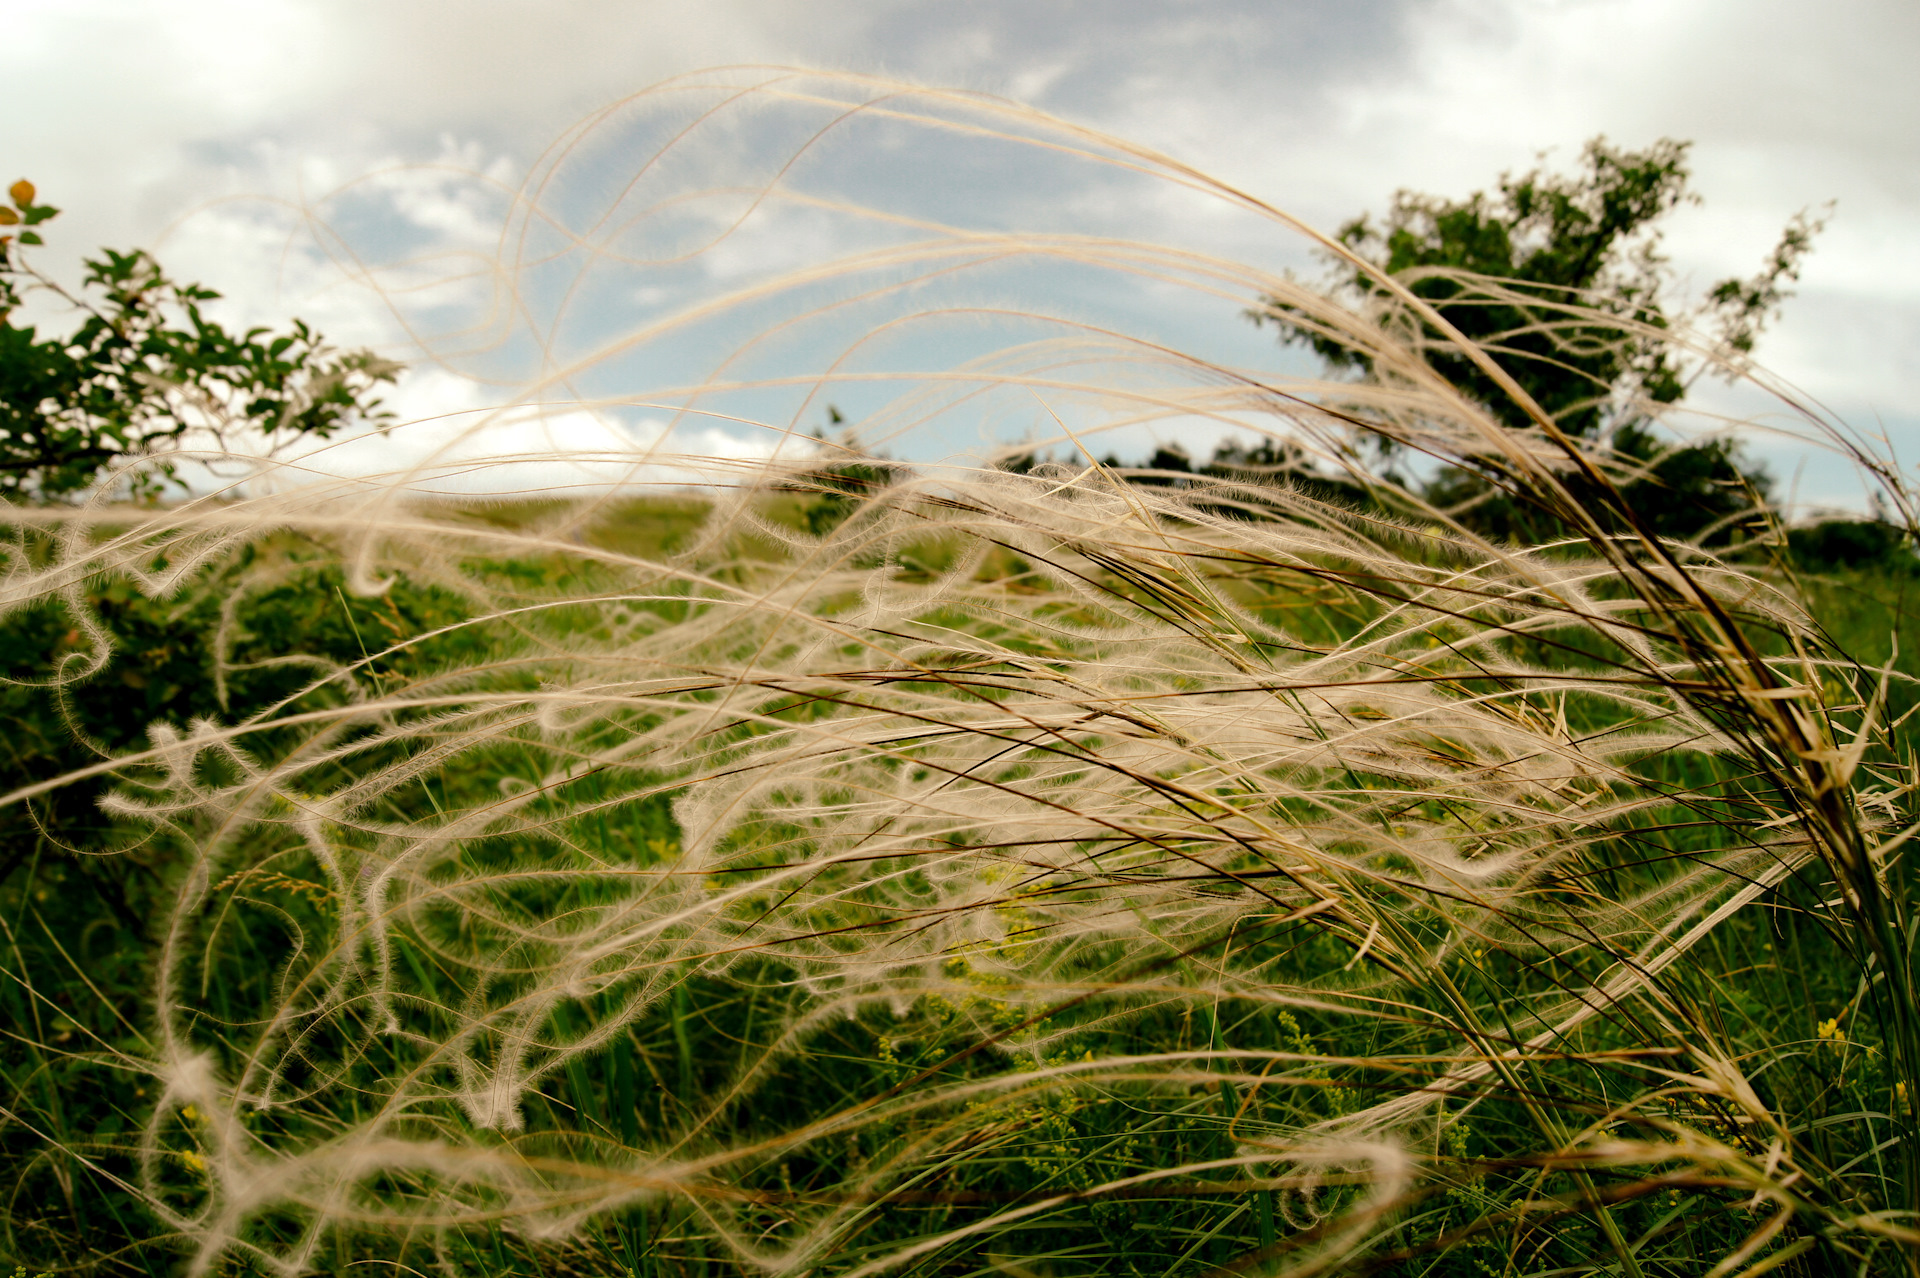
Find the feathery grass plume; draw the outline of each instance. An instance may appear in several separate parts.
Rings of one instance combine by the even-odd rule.
[[[101,1267],[300,1273],[375,1258],[446,1272],[1206,1272],[1895,1272],[1920,1256],[1910,870],[1914,763],[1887,711],[1901,676],[1850,660],[1755,541],[1722,554],[1653,537],[1617,492],[1632,466],[1556,429],[1512,430],[1431,372],[1420,312],[1357,314],[1273,272],[1193,248],[1074,231],[1042,201],[1018,231],[942,189],[984,164],[1196,200],[1267,234],[1338,247],[1259,200],[1156,154],[1001,101],[852,76],[737,68],[669,81],[585,122],[533,170],[480,272],[492,307],[470,328],[419,331],[452,369],[508,368],[519,384],[471,428],[411,422],[428,460],[388,474],[329,473],[327,455],[257,465],[247,487],[146,510],[9,508],[8,607],[72,627],[39,664],[73,730],[89,732],[86,689],[142,655],[117,651],[105,582],[194,624],[222,709],[101,748],[97,764],[19,783],[12,806],[91,787],[114,822],[110,840],[66,844],[72,892],[118,861],[144,914],[104,987],[30,894],[6,918],[18,1042],[8,1053],[9,1248],[74,1261],[110,1214],[126,1246]],[[1286,441],[1302,475],[1137,484],[1107,465],[878,464],[851,441],[807,440],[809,414],[858,392],[863,447],[916,451],[960,420],[1030,427],[1039,450],[1155,423],[1205,422]],[[1374,378],[1354,384],[1230,366],[1043,303],[1115,281],[1237,308],[1260,296],[1366,352]],[[1364,461],[1376,439],[1476,471],[1574,530],[1565,543],[1519,548],[1484,541]],[[542,456],[523,424],[588,411],[637,424],[595,457]],[[586,491],[513,506],[452,499],[478,473],[519,484],[535,464],[574,465]],[[1809,434],[1854,457],[1903,515],[1912,509],[1893,464],[1781,390]],[[603,315],[647,287],[659,310],[606,342]],[[1365,506],[1318,499],[1311,478],[1337,470],[1373,494]],[[402,307],[419,263],[364,268]],[[1491,354],[1457,346],[1523,402]]]

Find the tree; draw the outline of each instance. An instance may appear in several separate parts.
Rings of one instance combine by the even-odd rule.
[[[386,421],[373,391],[396,378],[401,366],[367,351],[337,351],[301,320],[278,335],[264,326],[235,334],[203,314],[202,306],[220,295],[203,286],[176,284],[145,251],[108,251],[86,260],[80,289],[70,291],[32,264],[23,250],[44,243],[37,227],[58,214],[24,178],[10,188],[11,207],[0,205],[0,228],[21,228],[0,235],[0,496],[52,500],[86,491],[120,463],[151,459],[152,466],[131,468],[124,477],[133,495],[153,495],[175,471],[167,456],[198,436],[223,449],[244,432],[257,432],[273,443],[303,436],[326,438],[354,420]],[[49,294],[79,319],[71,334],[46,336],[11,319],[32,293]]]
[[[1381,225],[1364,215],[1344,225],[1336,237],[1366,265],[1334,258],[1335,286],[1361,306],[1392,307],[1395,299],[1381,281],[1389,275],[1495,358],[1563,432],[1604,446],[1650,472],[1637,483],[1660,512],[1665,536],[1720,535],[1768,484],[1764,471],[1740,466],[1736,447],[1724,440],[1667,450],[1651,428],[1650,412],[1684,397],[1690,380],[1674,343],[1665,298],[1669,281],[1658,224],[1674,207],[1697,199],[1687,189],[1686,143],[1665,138],[1641,152],[1618,150],[1597,137],[1583,149],[1582,169],[1569,177],[1540,170],[1500,178],[1494,195],[1479,191],[1461,201],[1400,190]],[[1708,291],[1698,319],[1715,335],[1722,359],[1737,364],[1787,296],[1820,222],[1804,212],[1793,219],[1756,277],[1723,281]],[[1484,532],[1532,539],[1558,532],[1474,471],[1453,469],[1434,479],[1427,492]],[[1431,325],[1418,326],[1433,366],[1510,428],[1534,425],[1526,410]],[[1374,373],[1367,356],[1314,327],[1285,302],[1270,297],[1250,316],[1280,325],[1283,341],[1308,345],[1333,369],[1364,377]]]

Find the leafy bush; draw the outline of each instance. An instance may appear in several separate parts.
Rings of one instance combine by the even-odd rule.
[[[1911,573],[1915,566],[1910,534],[1883,521],[1826,520],[1807,527],[1788,530],[1788,544],[1793,560],[1813,571],[1830,571],[1835,569],[1873,567],[1903,574]]]
[[[393,380],[401,367],[368,351],[337,352],[301,320],[277,336],[264,326],[234,334],[204,314],[201,306],[221,296],[209,288],[172,282],[148,253],[110,251],[85,261],[80,289],[70,290],[35,267],[23,248],[44,242],[37,228],[58,214],[24,178],[9,189],[13,208],[0,207],[0,224],[30,228],[0,239],[0,497],[51,499],[86,491],[110,471],[137,495],[157,493],[175,473],[167,455],[197,440],[216,455],[233,451],[255,434],[272,444],[303,436],[325,439],[353,421],[384,421],[374,389]],[[31,294],[57,299],[78,322],[71,333],[46,336],[11,319]]]

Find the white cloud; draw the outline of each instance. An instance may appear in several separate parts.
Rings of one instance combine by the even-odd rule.
[[[604,409],[501,406],[493,389],[441,369],[409,375],[390,399],[400,421],[387,431],[358,430],[326,442],[303,438],[268,456],[261,441],[243,442],[234,451],[252,457],[213,465],[191,460],[182,469],[182,481],[194,492],[239,490],[253,496],[282,493],[406,491],[413,494],[516,496],[563,492],[579,495],[742,481],[760,472],[769,459],[797,460],[810,454],[813,442],[769,432],[750,438],[712,426],[679,426],[649,417],[627,424]]]
[[[123,0],[14,1],[0,63],[11,101],[36,119],[6,157],[70,213],[54,226],[54,254],[150,240],[185,211],[228,193],[268,194],[324,213],[391,270],[375,292],[342,281],[341,264],[307,250],[258,206],[217,206],[180,225],[162,255],[174,272],[226,290],[233,314],[270,323],[301,313],[338,340],[400,348],[420,322],[449,355],[502,337],[495,279],[473,274],[437,293],[413,291],[463,260],[426,256],[442,249],[491,256],[504,203],[484,179],[512,182],[575,119],[662,78],[728,62],[797,62],[906,75],[1015,95],[1175,154],[1326,226],[1383,202],[1397,186],[1463,195],[1552,145],[1563,162],[1596,132],[1636,145],[1661,135],[1696,138],[1696,182],[1710,203],[1674,220],[1675,262],[1697,283],[1752,270],[1792,211],[1837,196],[1838,215],[1811,259],[1800,298],[1761,352],[1793,380],[1863,411],[1920,412],[1912,346],[1920,331],[1920,79],[1906,73],[1920,45],[1920,12],[1901,0],[1837,0],[1817,13],[1792,0],[1219,0],[1203,4],[1110,0],[1091,21],[1087,8],[995,0],[960,7],[926,0],[556,0],[469,0],[457,10],[416,0],[187,0],[163,7]],[[908,206],[923,195],[958,222],[1045,218],[1067,229],[1157,236],[1273,266],[1303,261],[1298,246],[1270,226],[1093,174],[1000,157],[916,181],[911,148],[888,159],[902,177],[885,198]],[[708,271],[739,281],[872,242],[872,233],[784,216],[750,227],[707,263]],[[1252,359],[1229,300],[1200,299],[1152,310],[1169,340]],[[625,311],[602,299],[569,312],[607,337],[688,297],[686,280],[641,274],[622,282]],[[631,177],[647,151],[617,145],[581,152],[573,191],[606,199]],[[743,132],[710,144],[713,175],[766,168]],[[1121,286],[1052,299],[1085,316],[1127,295]],[[315,203],[339,183],[377,172],[339,202]],[[581,423],[556,436],[590,447],[594,430]],[[817,172],[859,174],[845,156]],[[465,173],[395,165],[445,161]],[[671,381],[685,359],[646,374]],[[569,330],[577,347],[595,346],[593,332]]]
[[[1920,46],[1920,9],[1880,0],[1845,0],[1814,11],[1791,0],[1510,0],[1492,5],[1449,0],[1415,16],[1416,72],[1392,90],[1377,86],[1347,96],[1358,134],[1397,140],[1399,184],[1457,194],[1487,185],[1500,168],[1530,165],[1532,151],[1557,142],[1550,164],[1569,164],[1583,139],[1605,132],[1618,144],[1638,146],[1663,135],[1692,140],[1695,186],[1707,202],[1676,214],[1668,246],[1677,266],[1699,286],[1728,275],[1753,274],[1794,211],[1836,199],[1835,216],[1807,264],[1801,294],[1760,354],[1793,381],[1844,400],[1850,409],[1920,410],[1920,380],[1912,373],[1911,336],[1920,310],[1920,184],[1905,158],[1920,151],[1920,80],[1909,73]],[[1875,317],[1878,340],[1837,344],[1829,339],[1836,317],[1851,311]],[[1869,324],[1845,322],[1857,334]]]

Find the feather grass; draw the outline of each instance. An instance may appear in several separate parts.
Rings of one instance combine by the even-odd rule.
[[[1431,372],[1429,342],[1453,343],[1526,405],[1520,385],[1408,293],[1394,310],[1359,315],[1284,278],[1193,249],[1050,232],[1023,235],[824,199],[795,178],[804,161],[856,127],[1105,168],[1343,250],[1272,207],[1164,157],[1001,102],[866,79],[739,69],[669,83],[584,126],[534,172],[486,278],[515,302],[587,291],[596,274],[720,254],[763,207],[845,217],[880,241],[689,302],[603,348],[564,353],[568,302],[539,319],[544,356],[518,404],[632,403],[764,423],[781,436],[832,386],[899,385],[869,438],[1037,401],[1065,440],[1182,417],[1263,430],[1298,450],[1302,475],[1144,485],[1097,463],[1009,472],[904,464],[850,494],[819,449],[749,463],[638,450],[621,464],[734,473],[677,510],[674,540],[652,545],[625,493],[492,514],[420,495],[428,473],[296,484],[149,509],[10,510],[9,606],[59,606],[86,640],[49,677],[77,687],[113,657],[84,585],[113,578],[152,598],[225,592],[212,640],[221,680],[307,671],[251,709],[153,729],[147,745],[14,790],[11,805],[111,775],[110,813],[161,866],[144,997],[119,1030],[56,1042],[71,981],[9,921],[20,1050],[7,1112],[22,1178],[105,1185],[198,1275],[231,1260],[287,1275],[375,1257],[452,1272],[894,1272],[1915,1273],[1920,1216],[1911,1107],[1920,1083],[1909,859],[1915,772],[1889,705],[1901,676],[1847,657],[1756,540],[1734,556],[1654,537],[1617,493],[1627,465],[1541,415],[1515,432]],[[1040,308],[927,296],[1011,260],[1111,273],[1230,300],[1267,296],[1367,354],[1378,376],[1361,385],[1240,370]],[[1476,470],[1571,530],[1553,546],[1494,545],[1365,462],[1379,442]],[[245,653],[250,603],[322,564],[360,654]],[[890,333],[981,320],[1042,335],[935,372],[864,363]],[[749,324],[697,378],[628,395],[579,392],[634,351],[697,349],[724,316]],[[572,169],[643,126],[666,138],[625,190],[584,217],[567,200]],[[689,185],[715,130],[801,130],[776,172]],[[1894,463],[1776,386],[1805,432],[1852,456],[1898,512],[1913,509]],[[74,1127],[60,1107],[89,1078],[141,1097],[120,1132]],[[379,623],[372,609],[408,591],[438,592],[441,614]],[[1365,508],[1317,498],[1312,477],[1336,471],[1374,494]],[[768,353],[803,332],[818,364],[796,373]],[[465,338],[507,341],[506,302]],[[746,406],[777,392],[802,409],[757,417]],[[165,1267],[159,1250],[94,1263]]]

